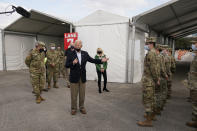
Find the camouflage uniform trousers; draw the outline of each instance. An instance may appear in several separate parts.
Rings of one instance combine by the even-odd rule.
[[[168,90],[167,94],[169,97],[172,91],[171,89],[172,83],[172,75],[168,76],[167,84],[167,88]]]
[[[65,68],[65,79],[68,86],[70,86],[69,76],[70,72],[70,68]]]
[[[33,91],[37,94],[35,95],[40,95],[42,92],[42,90],[45,86],[46,82],[45,71],[44,73],[40,72],[31,72],[30,75],[30,79],[33,87]]]
[[[194,89],[190,90],[191,97],[192,105],[192,115],[194,120],[197,121],[197,89]]]
[[[160,84],[161,88],[162,98],[162,104],[161,102],[162,106],[163,107],[167,99],[167,94],[168,90],[167,85],[167,80],[165,78],[161,78]]]
[[[59,78],[61,74],[62,74],[65,79],[65,70],[64,63],[62,62],[58,64],[58,70],[59,68],[58,73]]]
[[[48,82],[50,85],[53,77],[53,82],[56,83],[58,82],[58,69],[54,67],[55,68],[49,67],[48,66],[47,71]]]
[[[143,104],[145,107],[145,112],[148,113],[153,113],[154,106],[155,100],[155,94],[154,90],[155,92],[154,86],[144,86],[143,89]]]
[[[159,108],[159,110],[162,106],[162,87],[163,86],[159,85],[155,87],[155,96],[154,109],[155,110]]]

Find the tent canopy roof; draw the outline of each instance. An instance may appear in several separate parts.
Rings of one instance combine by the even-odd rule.
[[[129,22],[129,18],[122,16],[121,16],[114,14],[101,10],[98,10],[93,13],[89,15],[75,23],[75,26],[81,26],[96,25],[114,24],[119,23],[125,23]]]
[[[54,17],[49,15],[35,10],[31,10],[30,13],[31,13],[31,17],[29,18],[21,17],[17,20],[8,26],[3,30],[8,31],[19,32],[26,33],[37,34],[44,35],[48,35],[62,37],[66,32],[70,32],[70,25],[73,23]]]
[[[179,38],[187,36],[194,33],[197,33],[197,0],[172,0],[164,4],[146,12],[133,17],[133,21],[134,21],[146,24],[147,25],[153,30],[166,36],[170,36],[174,38]]]

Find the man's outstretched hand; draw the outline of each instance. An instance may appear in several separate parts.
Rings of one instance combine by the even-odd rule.
[[[110,59],[108,58],[102,58],[101,62],[102,60],[102,62],[106,62]]]

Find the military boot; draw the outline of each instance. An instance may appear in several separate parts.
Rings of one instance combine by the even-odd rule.
[[[151,114],[151,118],[153,121],[157,121],[156,115],[153,113]],[[145,112],[144,117],[145,118],[147,118],[147,114]]]
[[[48,90],[52,89],[51,88],[51,84],[49,82],[48,84]]]
[[[152,126],[152,121],[151,114],[147,114],[146,120],[142,122],[141,121],[137,123],[139,126],[146,127],[152,127],[153,125]]]
[[[156,116],[157,115],[161,115],[161,111],[160,108],[157,108],[155,111]]]
[[[54,82],[53,88],[59,88],[57,84],[57,82]]]
[[[157,114],[153,113],[151,115],[151,120],[156,121],[157,121],[156,115]]]
[[[45,101],[45,100],[41,95],[40,97],[41,101]]]
[[[186,125],[192,127],[197,128],[197,121],[193,122],[187,122]]]
[[[40,104],[42,100],[41,99],[40,95],[36,96],[36,103],[39,104]]]

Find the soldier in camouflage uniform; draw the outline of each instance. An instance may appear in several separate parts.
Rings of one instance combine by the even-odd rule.
[[[192,113],[193,117],[192,120],[194,121],[190,122],[187,122],[186,125],[197,128],[197,41],[194,41],[195,45],[194,43],[192,46],[193,51],[194,59],[191,64],[190,66],[190,70],[189,75],[190,76],[189,80],[190,92],[192,103],[192,110],[193,108]]]
[[[160,52],[160,56],[161,55],[163,59],[163,63],[164,71],[166,75],[164,78],[162,75],[160,83],[162,88],[162,98],[163,100],[162,105],[162,109],[160,110],[163,110],[163,106],[164,107],[167,100],[167,91],[168,93],[167,82],[168,78],[166,66],[166,62],[167,58],[166,59],[167,56],[164,50],[164,45],[161,45],[161,48],[162,52]]]
[[[167,85],[167,98],[169,99],[171,95],[171,88],[172,78],[171,65],[172,67],[171,61],[171,57],[169,55],[168,50],[168,46],[164,46],[164,47],[163,51],[165,60],[166,72],[168,76]]]
[[[165,94],[162,93],[165,93],[167,88],[166,89],[166,84],[164,83],[167,78],[168,80],[168,77],[166,73],[165,64],[164,57],[161,53],[162,49],[160,45],[158,45],[156,46],[157,60],[157,68],[158,74],[160,78],[160,85],[156,86],[155,91],[155,100],[156,102],[154,108],[155,106],[154,110],[157,115],[160,115],[161,114],[161,110],[163,109],[165,98]]]
[[[63,76],[64,79],[65,77],[65,65],[64,67],[65,62],[65,58],[64,53],[61,49],[60,44],[57,48],[57,52],[59,57],[58,69],[59,67],[58,75],[60,79],[61,72]]]
[[[171,87],[172,89],[172,82],[173,74],[174,74],[176,70],[176,66],[175,59],[172,55],[172,49],[170,48],[168,48],[167,52],[170,59],[170,63],[171,63],[170,67],[172,67],[170,69],[171,73],[171,77],[169,77],[168,82],[168,89],[169,95],[168,93],[168,98],[170,98],[171,94],[171,89],[172,91]]]
[[[172,74],[174,74],[176,70],[176,63],[175,59],[172,55],[172,48],[169,48],[168,51],[168,55],[170,56],[171,60],[171,70]]]
[[[154,48],[155,46],[156,38],[154,38],[150,37],[152,38],[147,38],[147,42],[146,40],[147,45],[145,45],[145,49],[149,51],[148,52],[146,55],[144,62],[144,71],[142,79],[143,91],[143,105],[145,106],[146,120],[142,122],[140,122],[136,123],[140,126],[145,126],[149,127],[152,126],[152,119],[153,119],[155,115],[153,109],[154,109],[154,105],[155,99],[154,101],[155,90],[155,86],[160,84],[159,82],[159,78],[157,68],[157,62],[156,58],[157,56],[156,52]]]
[[[42,89],[44,88],[45,84],[45,75],[46,71],[44,61],[45,56],[43,48],[46,45],[42,42],[37,42],[37,44],[38,44],[36,48],[32,50],[26,58],[25,61],[26,65],[29,67],[31,83],[32,83],[33,89],[36,95],[36,102],[37,104],[42,103],[40,102],[45,100],[45,99],[41,97]]]
[[[51,50],[47,51],[46,57],[47,55],[47,63],[46,61],[47,66],[48,82],[48,89],[52,88],[51,87],[51,81],[53,77],[53,83],[54,81],[53,86],[54,88],[58,88],[57,81],[58,83],[58,69],[59,71],[58,67],[59,59],[58,53],[55,49],[56,47],[54,43],[51,43],[50,45],[50,49]]]

